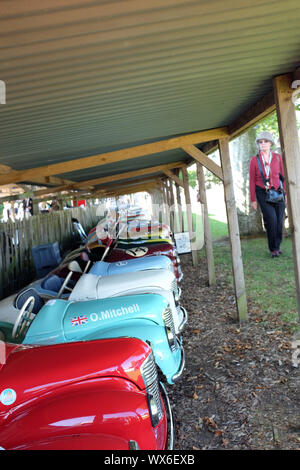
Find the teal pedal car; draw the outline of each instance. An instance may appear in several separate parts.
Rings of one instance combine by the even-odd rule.
[[[44,345],[84,341],[107,338],[126,337],[136,337],[151,345],[157,366],[169,384],[173,384],[181,377],[185,363],[183,347],[175,332],[171,309],[166,298],[158,294],[140,294],[95,300],[74,302],[61,299],[50,299],[39,311],[36,315],[32,313],[35,301],[33,297],[29,297],[24,304],[16,321],[12,333],[12,338],[16,340],[23,335],[23,344]]]

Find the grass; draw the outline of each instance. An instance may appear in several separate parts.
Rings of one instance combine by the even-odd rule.
[[[228,228],[226,223],[216,220],[213,215],[209,215],[210,224],[210,228],[212,236],[213,241],[217,240],[224,237],[228,237]]]
[[[209,217],[210,223],[210,227],[213,241],[217,240],[224,237],[228,237],[228,228],[226,223],[219,221],[214,218],[214,215],[210,214]],[[196,229],[200,230],[202,226],[202,217],[197,214],[193,213],[193,226],[197,228]],[[184,224],[184,231],[188,231],[187,217],[185,212],[183,212]]]
[[[286,329],[292,332],[299,329],[297,305],[292,244],[291,238],[284,238],[281,248],[284,254],[279,258],[271,258],[268,250],[266,236],[258,238],[244,239],[241,242],[246,292],[251,304],[256,307],[262,318],[262,322],[270,315],[276,316]],[[212,236],[214,243],[214,255],[216,272],[220,269],[227,274],[228,281],[233,285],[231,255],[229,241],[223,238],[228,236],[227,224],[217,221],[210,216],[210,225]]]
[[[296,287],[295,283],[292,244],[291,238],[284,238],[281,248],[284,254],[279,258],[271,259],[268,249],[266,235],[258,238],[241,239],[241,244],[246,292],[252,306],[256,307],[262,322],[270,315],[276,316],[282,324],[282,326],[292,332],[299,329],[297,307]],[[233,285],[232,267],[230,247],[228,239],[228,228],[226,223],[217,220],[213,214],[209,215],[211,234],[214,244],[213,248],[216,271],[216,275],[221,270],[226,276],[229,282]],[[197,221],[196,229],[201,230],[202,224],[201,217],[193,213],[194,225]],[[200,256],[205,256],[204,247],[200,252]],[[185,230],[187,230],[186,216],[185,218]]]

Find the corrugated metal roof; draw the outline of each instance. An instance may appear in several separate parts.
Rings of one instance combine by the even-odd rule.
[[[195,1],[171,0],[126,0],[120,1],[38,0],[1,0],[0,5],[0,79],[6,82],[6,105],[0,105],[0,163],[20,170],[102,153],[179,135],[227,125],[272,89],[272,77],[293,71],[300,61],[299,2],[295,0],[280,1],[270,0],[199,0]],[[60,175],[77,182],[119,172],[185,159],[184,153],[178,150],[161,153],[155,161],[149,156]]]

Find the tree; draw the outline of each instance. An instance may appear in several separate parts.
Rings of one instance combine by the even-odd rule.
[[[253,126],[232,142],[232,164],[235,193],[237,211],[240,231],[240,235],[246,235],[260,233],[262,232],[262,224],[260,211],[254,211],[251,209],[249,188],[249,163],[252,156],[256,154],[257,150],[255,141],[257,133],[257,129]]]

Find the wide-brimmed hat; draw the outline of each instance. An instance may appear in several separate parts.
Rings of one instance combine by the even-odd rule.
[[[271,133],[267,131],[262,131],[256,138],[256,144],[259,145],[258,142],[260,140],[267,140],[271,142],[273,147],[275,145],[275,141]]]

